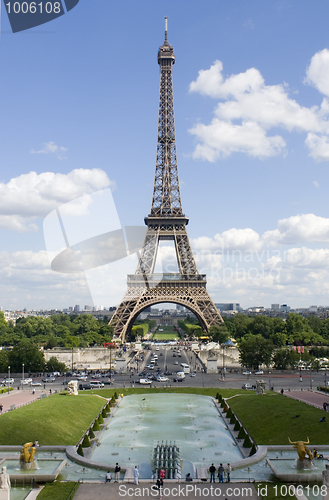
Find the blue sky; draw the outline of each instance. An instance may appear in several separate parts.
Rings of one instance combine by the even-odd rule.
[[[135,263],[117,265],[105,275],[102,269],[95,270],[94,276],[60,274],[51,270],[43,230],[43,219],[62,204],[99,190],[110,188],[121,225],[141,225],[150,208],[154,176],[159,88],[158,48],[164,37],[164,16],[168,16],[168,37],[175,50],[176,60],[173,74],[178,162],[183,208],[190,219],[188,231],[199,269],[207,274],[209,292],[215,302],[240,302],[243,307],[287,303],[295,307],[328,304],[329,222],[328,196],[329,128],[329,45],[327,25],[329,4],[322,1],[265,2],[253,0],[228,2],[215,0],[199,1],[187,0],[160,2],[127,0],[123,2],[81,0],[73,10],[48,24],[13,35],[3,7],[1,17],[0,56],[1,77],[0,82],[0,304],[4,309],[64,307],[77,304],[117,305],[125,293],[125,272],[133,272]],[[163,266],[173,258],[173,247],[164,247],[161,251]],[[99,211],[97,220],[104,221],[104,232],[108,231],[109,217]]]

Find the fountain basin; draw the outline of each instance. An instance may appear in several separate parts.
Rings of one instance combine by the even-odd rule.
[[[273,473],[280,481],[284,482],[303,483],[322,482],[322,471],[325,470],[325,465],[329,463],[327,459],[318,459],[314,461],[314,466],[310,469],[301,469],[297,467],[297,459],[287,458],[272,458],[266,460]]]
[[[36,467],[28,469],[22,468],[19,459],[15,458],[7,458],[0,460],[0,467],[6,466],[11,482],[13,483],[50,482],[54,481],[66,464],[66,460],[56,459],[44,459],[40,458],[36,460]]]

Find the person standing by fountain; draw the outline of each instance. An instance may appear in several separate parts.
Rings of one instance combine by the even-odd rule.
[[[116,463],[115,470],[115,482],[119,482],[120,478],[120,474],[121,468],[118,464],[119,463]]]
[[[210,475],[210,483],[213,482],[215,483],[215,476],[216,468],[213,463],[212,463],[209,469]]]
[[[232,468],[231,467],[230,463],[228,463],[227,466],[227,482],[230,482],[230,476]]]
[[[218,468],[218,474],[219,482],[224,482],[224,476],[223,478],[224,472],[224,468],[221,462],[220,465]]]
[[[133,472],[134,476],[134,484],[138,485],[139,472],[137,467],[136,465]]]

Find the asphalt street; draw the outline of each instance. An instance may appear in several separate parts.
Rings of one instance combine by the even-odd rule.
[[[104,387],[139,387],[137,381],[141,378],[139,374],[144,370],[150,376],[156,373],[164,374],[167,370],[173,374],[168,376],[169,382],[153,382],[151,387],[205,387],[241,389],[246,382],[256,386],[256,380],[265,380],[267,389],[276,391],[285,390],[313,390],[329,381],[329,372],[321,371],[305,371],[282,372],[271,370],[264,370],[264,375],[244,375],[242,370],[226,370],[223,378],[223,373],[213,374],[204,373],[202,366],[192,351],[180,349],[180,355],[170,347],[159,346],[159,351],[154,345],[151,350],[140,352],[145,357],[142,362],[136,360],[131,366],[131,372],[124,374],[113,374],[113,384]],[[46,383],[42,382],[42,376],[32,379],[41,385],[34,387],[37,392],[51,392],[62,390],[68,381],[78,377],[58,377],[54,382]],[[182,370],[181,363],[188,363],[195,376],[187,373],[183,382],[173,382],[177,372]],[[149,365],[154,353],[159,357],[153,370],[144,368]],[[16,378],[13,386],[16,391],[20,385],[21,379]],[[32,387],[24,385],[24,391],[32,392]],[[101,378],[97,376],[87,378]]]

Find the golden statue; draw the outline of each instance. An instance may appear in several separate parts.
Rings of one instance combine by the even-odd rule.
[[[30,463],[34,461],[34,457],[36,449],[35,447],[32,447],[33,443],[31,442],[25,444],[24,445],[21,451],[20,457],[20,461],[26,463]],[[30,450],[31,447],[31,452]]]
[[[300,441],[294,442],[291,441],[289,437],[288,436],[289,441],[297,451],[299,460],[303,460],[305,459],[305,455],[308,455],[309,459],[313,461],[313,454],[305,445],[309,444],[309,437],[307,442]]]

